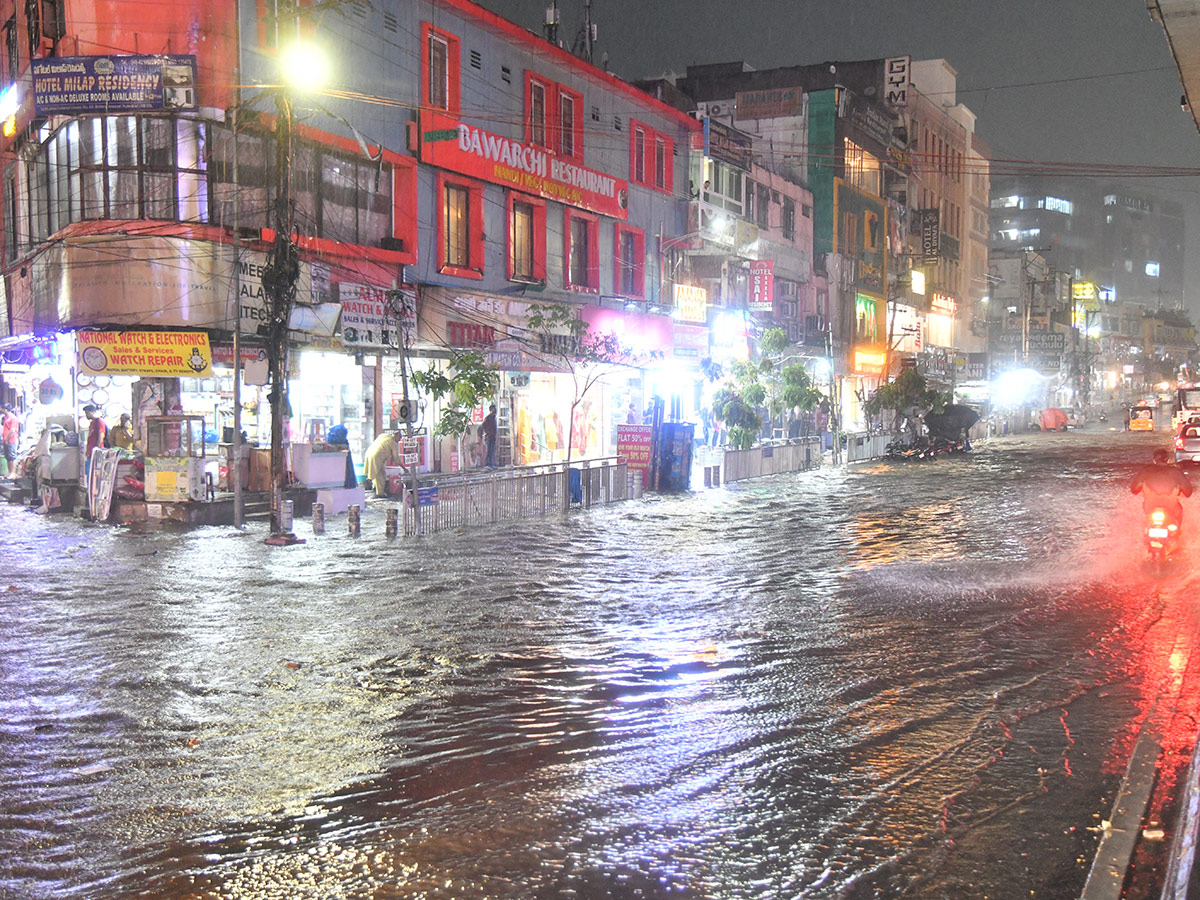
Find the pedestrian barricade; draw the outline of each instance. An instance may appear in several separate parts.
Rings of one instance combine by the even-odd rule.
[[[576,503],[584,508],[624,500],[629,496],[629,482],[625,458],[611,457],[573,462],[569,471],[564,463],[481,473],[453,473],[442,475],[423,475],[419,478],[415,497],[407,484],[403,506],[403,532],[405,536],[466,528],[515,519],[544,516],[568,510],[572,501],[573,486],[578,490]]]
[[[725,450],[722,462],[724,479],[726,483],[770,475],[804,471],[820,466],[822,457],[819,436],[806,437],[767,442],[747,450]],[[722,473],[718,469],[708,474],[713,486],[719,486]]]
[[[849,463],[880,458],[884,456],[888,445],[894,439],[894,435],[873,433],[846,433],[844,437],[845,443],[845,462]]]

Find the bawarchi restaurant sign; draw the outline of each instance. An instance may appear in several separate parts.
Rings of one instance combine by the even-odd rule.
[[[621,220],[627,219],[628,183],[553,155],[543,148],[494,134],[461,122],[454,128],[439,127],[439,120],[421,111],[420,159],[424,162],[469,176]]]

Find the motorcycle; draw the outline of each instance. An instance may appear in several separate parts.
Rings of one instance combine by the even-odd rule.
[[[1156,562],[1165,561],[1171,557],[1177,544],[1179,535],[1179,524],[1166,509],[1157,508],[1150,511],[1146,520],[1145,533],[1147,548],[1151,561]]]

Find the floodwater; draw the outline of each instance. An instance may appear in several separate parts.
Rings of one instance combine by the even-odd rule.
[[[348,537],[343,516],[304,545],[277,549],[227,528],[142,534],[0,507],[0,897],[226,900],[357,898],[1077,898],[1142,718],[1166,682],[1193,664],[1195,577],[1185,562],[1158,573],[1144,567],[1138,504],[1125,487],[1131,469],[1167,437],[1084,432],[999,439],[959,457],[812,472],[463,533],[388,540],[381,510],[364,513],[362,538]],[[1189,753],[1195,729],[1173,737]]]

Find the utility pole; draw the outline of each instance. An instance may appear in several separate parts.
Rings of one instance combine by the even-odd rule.
[[[389,305],[395,315],[399,339],[402,387],[402,400],[407,414],[404,417],[407,446],[412,446],[413,432],[413,417],[408,382],[408,336],[409,328],[406,318],[405,299],[402,291],[395,284],[389,296]],[[414,529],[419,531],[419,483],[417,473],[419,458],[417,463],[404,463],[409,477],[409,495],[413,513]],[[402,461],[405,452],[402,447]]]
[[[545,25],[544,27],[546,40],[557,47],[558,43],[559,13],[556,0],[551,0],[551,5],[547,8]]]
[[[276,92],[275,101],[278,113],[276,127],[276,179],[275,236],[262,277],[263,285],[268,301],[268,359],[271,387],[268,397],[272,411],[270,466],[272,490],[271,505],[271,537],[282,536],[282,506],[287,474],[284,450],[283,416],[287,406],[287,381],[288,328],[299,275],[299,259],[297,249],[291,238],[293,228],[290,186],[292,107],[285,88]]]

